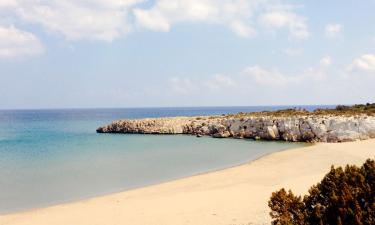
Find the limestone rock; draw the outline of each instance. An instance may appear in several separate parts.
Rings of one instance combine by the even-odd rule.
[[[366,115],[348,116],[327,116],[313,115],[311,116],[290,116],[270,117],[264,116],[244,117],[219,116],[207,117],[181,117],[159,118],[153,118],[133,120],[123,120],[115,121],[108,125],[97,129],[97,133],[130,133],[153,134],[188,134],[200,136],[205,135],[220,138],[225,138],[229,137],[274,140],[314,142],[339,142],[361,140],[375,138],[375,117]]]

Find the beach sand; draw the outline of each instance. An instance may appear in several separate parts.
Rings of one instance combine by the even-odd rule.
[[[332,164],[337,165],[353,164],[360,165],[368,158],[375,158],[375,139],[366,141],[331,144],[318,144],[308,147],[289,150],[268,155],[250,163],[227,169],[186,178],[161,184],[91,199],[24,212],[0,216],[0,225],[122,225],[126,224],[133,225],[179,225],[183,224],[202,225],[233,225],[270,224],[269,211],[267,203],[272,192],[284,187],[300,194],[307,193],[309,187],[321,180],[324,175],[328,172]]]

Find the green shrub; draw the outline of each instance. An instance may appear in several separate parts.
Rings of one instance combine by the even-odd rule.
[[[287,192],[283,189],[273,193],[269,202],[269,206],[271,209],[272,225],[287,225],[291,224],[300,225],[323,225],[327,224],[334,225],[334,224],[341,225],[371,225],[375,224],[375,161],[368,159],[361,167],[353,166],[346,166],[344,169],[340,167],[336,168],[332,167],[329,173],[325,176],[321,182],[311,188],[308,193],[303,199],[299,196],[295,196],[291,191]]]
[[[332,109],[328,108],[319,108],[311,112],[305,109],[301,108],[291,108],[272,111],[252,112],[245,113],[241,112],[236,114],[221,115],[227,118],[238,118],[256,116],[266,116],[279,117],[288,116],[286,117],[293,116],[311,116],[318,115],[323,116],[327,115],[348,116],[355,116],[362,115],[375,116],[375,103],[368,103],[364,104],[358,104],[350,106],[339,105]]]

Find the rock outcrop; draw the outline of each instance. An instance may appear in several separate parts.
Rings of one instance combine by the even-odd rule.
[[[181,117],[159,118],[131,120],[122,120],[116,121],[108,125],[97,129],[97,133],[128,133],[151,134],[188,134],[200,136],[211,136],[217,138],[225,138],[229,137],[238,138],[245,138],[269,140],[280,140],[298,142],[340,142],[360,140],[375,138],[375,116],[362,115],[350,116],[324,115],[319,115],[299,116],[294,115],[290,116],[280,116],[276,117],[268,116],[234,116],[190,117]]]

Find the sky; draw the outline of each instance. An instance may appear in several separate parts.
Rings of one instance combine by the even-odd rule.
[[[292,0],[63,0],[0,0],[0,109],[68,108],[215,106],[355,104],[375,101],[375,0]]]

